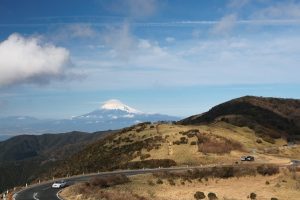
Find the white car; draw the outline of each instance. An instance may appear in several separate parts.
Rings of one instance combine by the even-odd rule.
[[[55,182],[52,184],[52,188],[62,188],[66,186],[67,182],[65,180],[62,180]]]

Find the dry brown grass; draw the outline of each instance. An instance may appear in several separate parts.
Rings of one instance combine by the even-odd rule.
[[[83,183],[66,188],[62,193],[62,196],[67,200],[98,200],[102,199],[111,200],[142,200],[146,199],[153,200],[194,200],[194,194],[198,191],[204,192],[207,197],[209,193],[215,193],[220,200],[245,200],[252,193],[256,194],[258,200],[270,200],[273,196],[281,200],[298,200],[300,195],[300,173],[295,170],[282,169],[280,173],[270,176],[264,176],[260,175],[252,176],[233,177],[224,179],[217,178],[187,179],[183,177],[181,178],[174,178],[168,177],[165,179],[161,179],[158,177],[150,174],[146,175],[138,175],[130,177],[130,182],[123,184],[110,187],[104,189],[100,189],[96,187],[88,187]]]
[[[57,176],[62,176],[71,170],[71,174],[80,174],[86,169],[85,173],[118,168],[123,167],[128,168],[145,167],[149,167],[147,163],[151,163],[151,160],[174,160],[178,166],[195,166],[211,164],[232,164],[240,160],[240,157],[244,155],[251,155],[255,156],[255,163],[289,163],[289,156],[295,159],[299,158],[300,147],[291,148],[287,147],[282,148],[286,141],[283,139],[276,139],[276,144],[271,144],[262,140],[262,144],[256,142],[258,138],[253,130],[245,127],[239,127],[223,122],[218,122],[206,125],[188,126],[165,124],[161,124],[147,125],[138,133],[135,128],[129,129],[106,140],[101,143],[96,143],[90,148],[74,157],[71,164],[68,162],[66,168],[58,168],[63,171]],[[198,144],[198,139],[196,135],[200,133],[209,139],[198,145],[191,145],[192,142]],[[173,142],[180,141],[181,136],[188,139],[188,143],[180,143],[180,145],[174,145]],[[270,154],[265,152],[272,148],[280,149],[278,154]],[[164,165],[160,164],[155,167]],[[106,148],[99,148],[104,146]],[[151,167],[155,166],[151,164]]]
[[[210,134],[206,134],[198,133],[197,135],[198,139],[198,143],[199,151],[205,153],[205,154],[209,153],[220,154],[224,154],[229,153],[233,150],[238,150],[242,151],[243,149],[242,145],[239,142],[219,136],[215,136]]]
[[[236,200],[245,200],[252,192],[257,194],[257,199],[262,200],[269,200],[273,197],[286,200],[298,200],[300,195],[299,185],[300,179],[300,174],[294,175],[292,177],[292,172],[286,171],[279,174],[270,176],[263,176],[259,175],[255,176],[246,176],[244,177],[223,179],[213,178],[198,180],[191,180],[175,179],[172,181],[176,184],[170,184],[169,181],[163,181],[163,184],[159,184],[149,185],[148,182],[151,181],[156,182],[157,178],[151,175],[139,175],[131,178],[131,182],[124,185],[120,185],[107,189],[110,191],[131,191],[136,194],[143,196],[149,199],[162,200],[193,200],[195,192],[199,191],[203,191],[206,196],[211,192],[215,193],[219,199]],[[270,184],[265,184],[267,180]]]
[[[147,199],[131,192],[125,191],[108,191],[108,190],[92,188],[83,183],[76,185],[70,187],[66,189],[60,194],[63,199],[68,200],[147,200]]]
[[[115,192],[105,190],[102,188],[106,188],[121,184],[129,183],[129,179],[124,175],[110,175],[108,176],[100,177],[96,177],[89,180],[89,182],[81,183],[70,187],[64,190],[61,194],[61,195],[64,199],[77,200],[113,200],[145,200],[147,199],[143,197],[128,191],[117,191],[119,192],[113,191]]]

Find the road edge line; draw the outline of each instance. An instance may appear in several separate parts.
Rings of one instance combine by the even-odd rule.
[[[59,190],[56,194],[57,198],[61,200],[65,200],[64,199],[60,197],[59,193],[61,193],[63,189]]]

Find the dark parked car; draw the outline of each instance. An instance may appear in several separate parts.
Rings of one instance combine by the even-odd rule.
[[[254,159],[255,161],[254,156],[242,156],[241,159],[241,161],[254,161]]]

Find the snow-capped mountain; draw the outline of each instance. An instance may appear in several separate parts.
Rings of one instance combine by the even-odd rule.
[[[137,123],[149,121],[153,122],[158,121],[176,121],[180,119],[177,117],[160,114],[148,114],[126,105],[121,102],[121,101],[113,99],[106,102],[102,104],[100,108],[89,113],[71,118],[72,119],[52,120],[40,120],[35,118],[27,117],[14,117],[4,118],[0,119],[0,134],[26,134],[55,133],[73,131],[77,131],[92,132],[112,129],[118,129],[133,125]]]
[[[101,107],[102,110],[118,110],[130,113],[139,114],[143,113],[142,112],[128,106],[124,104],[120,101],[115,99],[111,99],[113,100],[110,100],[104,103]]]

